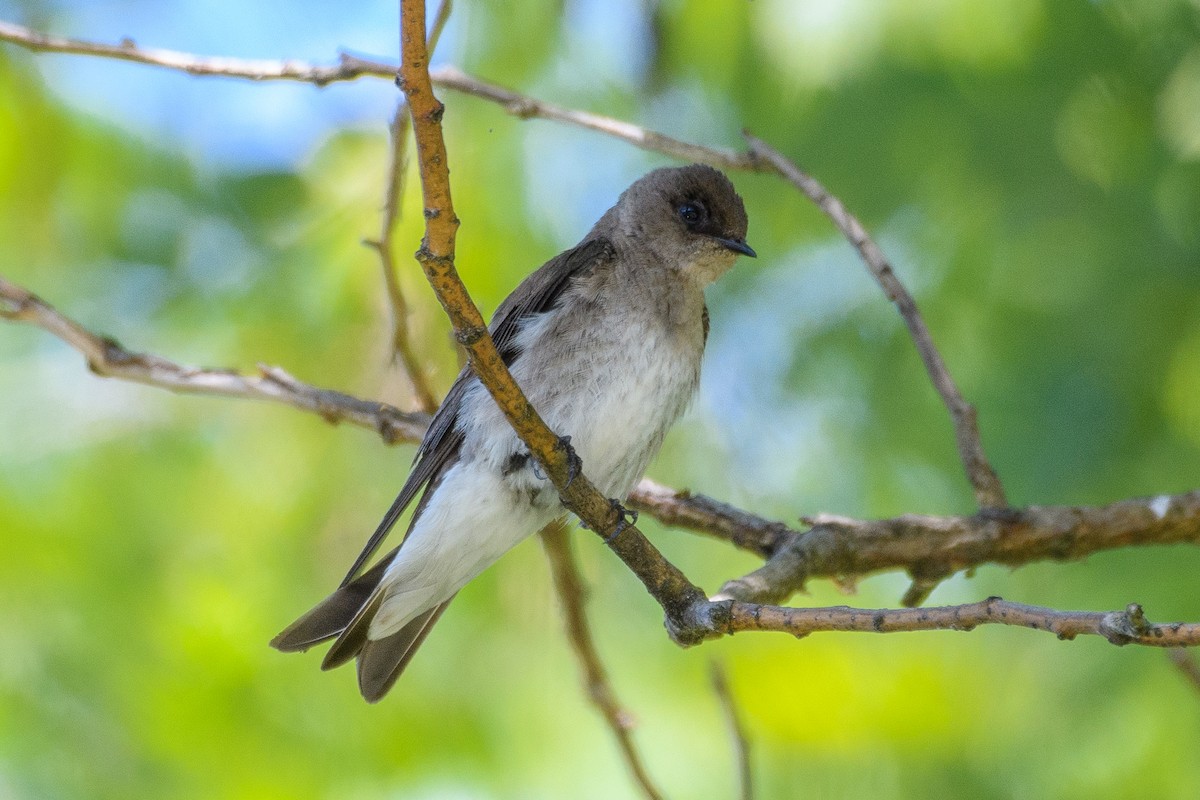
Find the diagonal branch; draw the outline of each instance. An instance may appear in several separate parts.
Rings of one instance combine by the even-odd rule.
[[[713,687],[722,708],[733,744],[739,779],[739,800],[753,800],[754,794],[753,774],[750,758],[750,746],[746,731],[723,668],[716,661],[711,664],[711,679]]]
[[[585,610],[585,588],[572,552],[567,529],[563,521],[559,519],[541,531],[542,542],[550,564],[555,586],[563,607],[568,637],[581,666],[587,696],[600,712],[611,730],[626,763],[645,796],[653,800],[661,800],[662,796],[650,778],[632,739],[633,719],[621,706],[616,697],[592,637]]]
[[[451,197],[447,156],[441,125],[444,107],[434,94],[428,70],[424,0],[402,0],[402,63],[399,81],[410,105],[424,197],[426,233],[416,257],[455,329],[457,341],[468,351],[471,366],[510,424],[557,489],[565,506],[602,537],[665,610],[672,636],[682,643],[698,643],[702,637],[716,635],[709,619],[701,617],[709,606],[702,591],[660,553],[634,525],[626,523],[620,508],[604,497],[584,474],[573,475],[566,442],[550,430],[516,384],[493,343],[481,315],[459,277],[454,264],[455,238],[459,223]]]

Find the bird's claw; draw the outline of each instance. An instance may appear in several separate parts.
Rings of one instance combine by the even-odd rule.
[[[563,436],[558,439],[558,444],[561,449],[565,450],[567,458],[567,479],[563,489],[569,488],[572,483],[582,473],[582,461],[573,447],[570,442],[571,436]]]
[[[618,513],[618,520],[613,532],[605,538],[605,543],[611,545],[617,537],[627,529],[636,524],[638,517],[638,511],[627,509],[616,499],[609,499],[612,509]]]

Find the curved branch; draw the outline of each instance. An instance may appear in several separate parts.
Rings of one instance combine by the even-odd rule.
[[[947,368],[918,309],[914,299],[897,277],[890,263],[857,218],[821,184],[768,144],[746,132],[751,154],[771,164],[775,171],[803,193],[824,212],[855,249],[887,297],[897,308],[907,326],[930,379],[951,416],[960,457],[980,508],[997,509],[1007,506],[1005,493],[997,474],[985,456],[978,427],[975,407],[965,401]]]

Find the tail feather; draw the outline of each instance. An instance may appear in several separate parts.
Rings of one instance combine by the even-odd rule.
[[[377,702],[390,690],[449,603],[450,599],[422,613],[393,634],[377,640],[368,639],[369,625],[379,609],[385,594],[379,585],[396,552],[395,550],[354,581],[340,588],[271,640],[271,646],[283,652],[303,651],[330,638],[336,640],[322,661],[322,670],[332,669],[357,658],[359,691],[368,702]]]
[[[357,656],[369,640],[368,635],[371,623],[384,599],[384,590],[377,588],[355,612],[326,654],[321,664],[321,670],[329,670],[345,664]]]
[[[357,672],[360,692],[369,703],[377,702],[391,689],[450,602],[448,600],[418,616],[395,633],[378,640],[366,640],[358,654]]]
[[[270,645],[281,652],[293,652],[304,651],[316,644],[340,636],[351,623],[371,597],[396,553],[394,549],[377,564],[352,582],[338,589],[318,605],[286,628],[270,641]]]

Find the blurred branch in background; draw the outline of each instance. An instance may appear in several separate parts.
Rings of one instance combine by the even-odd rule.
[[[931,381],[951,416],[960,457],[981,509],[997,509],[1007,506],[1006,496],[997,474],[984,454],[974,406],[966,402],[950,374],[914,299],[897,277],[889,261],[855,216],[849,212],[841,201],[789,159],[764,141],[746,133],[752,156],[770,163],[777,173],[798,189],[822,210],[857,251],[873,277],[890,301],[894,303],[906,324]]]
[[[586,591],[573,555],[566,523],[559,519],[541,531],[541,540],[551,568],[554,585],[561,602],[567,636],[580,664],[585,692],[589,699],[605,719],[617,742],[623,758],[645,796],[653,800],[663,797],[647,773],[630,734],[636,725],[630,714],[621,707],[595,645],[586,615]]]
[[[98,375],[149,385],[180,393],[264,400],[283,404],[316,414],[332,424],[344,421],[375,430],[388,443],[418,441],[428,424],[429,416],[422,413],[405,413],[391,406],[363,400],[336,391],[318,388],[298,381],[278,367],[260,366],[260,375],[245,375],[234,370],[200,368],[181,365],[155,355],[128,351],[113,339],[94,334],[60,313],[36,295],[0,277],[0,318],[31,324],[49,331],[83,354],[90,370]]]
[[[412,347],[408,331],[409,315],[407,302],[403,294],[396,265],[392,235],[400,216],[406,160],[405,152],[409,127],[409,115],[406,103],[400,101],[389,127],[390,159],[380,233],[377,239],[367,239],[363,242],[378,253],[392,316],[391,348],[394,359],[400,362],[410,382],[417,404],[424,412],[432,414],[439,404],[428,382],[427,375]]]
[[[391,347],[394,359],[399,360],[411,384],[419,409],[431,414],[437,409],[439,403],[428,382],[428,376],[412,347],[408,329],[409,323],[408,305],[401,288],[394,252],[393,234],[401,215],[407,157],[406,153],[410,124],[410,117],[407,103],[402,94],[389,125],[390,152],[379,238],[363,240],[365,244],[375,250],[379,256],[392,315],[392,330]],[[435,49],[452,10],[452,0],[443,0],[439,6],[428,39],[428,46],[431,52]]]
[[[739,779],[739,790],[738,797],[742,800],[753,800],[754,792],[753,773],[750,760],[750,746],[743,722],[727,680],[724,668],[719,663],[714,661],[711,666],[711,681],[724,715],[732,742]]]
[[[1181,673],[1196,689],[1200,692],[1200,665],[1191,652],[1182,648],[1175,648],[1167,651],[1168,657]]]

